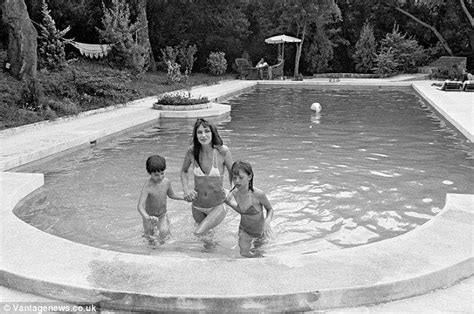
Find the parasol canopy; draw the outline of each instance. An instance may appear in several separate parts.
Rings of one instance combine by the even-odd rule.
[[[283,34],[282,35],[278,35],[265,39],[265,43],[270,44],[280,44],[288,42],[291,43],[297,43],[301,42],[301,39]]]

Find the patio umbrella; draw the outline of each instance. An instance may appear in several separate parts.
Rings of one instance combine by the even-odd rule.
[[[301,42],[301,39],[283,34],[282,35],[278,35],[265,39],[265,42],[268,44],[282,44],[281,51],[281,58],[283,61],[284,57],[284,44],[288,42],[289,43],[297,43]],[[280,51],[280,47],[279,45],[279,49]]]

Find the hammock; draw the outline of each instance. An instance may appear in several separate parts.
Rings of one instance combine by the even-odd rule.
[[[73,41],[68,41],[68,42],[80,51],[81,55],[91,58],[101,58],[105,56],[110,52],[112,48],[112,44],[91,44],[81,43]]]

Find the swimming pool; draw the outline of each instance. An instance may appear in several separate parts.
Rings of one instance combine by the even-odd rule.
[[[266,255],[288,250],[301,253],[355,246],[392,237],[408,231],[432,218],[443,206],[446,193],[472,193],[473,158],[469,146],[410,91],[367,91],[273,88],[255,91],[227,101],[232,105],[231,118],[219,123],[220,134],[236,159],[246,159],[254,165],[255,185],[266,191],[275,209],[274,227],[275,238],[265,249]],[[107,249],[144,254],[157,254],[168,251],[177,251],[196,256],[236,256],[238,216],[231,212],[216,231],[217,246],[204,248],[201,242],[191,237],[193,224],[188,203],[168,201],[173,235],[172,241],[157,250],[151,250],[142,243],[141,219],[136,210],[139,191],[147,175],[143,165],[147,156],[156,153],[164,155],[168,162],[167,174],[176,190],[180,191],[179,170],[190,137],[193,121],[162,120],[159,124],[126,134],[111,140],[42,164],[23,167],[21,171],[45,173],[45,186],[17,206],[14,213],[29,223],[47,232],[79,242]],[[323,109],[318,116],[309,109],[313,101],[321,102]]]

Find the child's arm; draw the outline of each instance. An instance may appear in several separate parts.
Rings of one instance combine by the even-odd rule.
[[[241,212],[237,209],[239,208],[237,204],[234,200],[227,200],[227,199],[223,202],[226,204],[234,210],[239,213]]]
[[[151,219],[151,218],[146,211],[145,208],[146,201],[149,194],[148,183],[148,181],[147,181],[142,188],[139,199],[137,207],[137,209],[140,215],[145,219]]]
[[[240,213],[238,205],[234,197],[233,196],[232,189],[228,194],[224,200],[224,203],[231,207],[234,210],[239,213]]]
[[[184,197],[179,195],[175,193],[173,189],[170,181],[168,181],[168,183],[167,196],[172,199],[179,200],[185,200]]]

